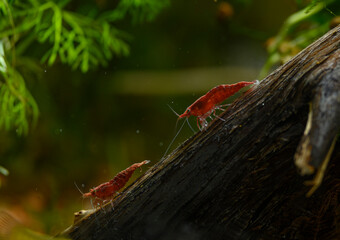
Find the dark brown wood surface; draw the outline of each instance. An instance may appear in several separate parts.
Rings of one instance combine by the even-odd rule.
[[[308,47],[287,63],[279,68],[239,98],[221,115],[226,121],[215,119],[207,129],[194,135],[169,155],[147,171],[141,178],[128,188],[110,204],[78,221],[62,234],[76,239],[195,239],[340,239],[340,142],[335,140],[340,130],[340,25]],[[330,157],[322,183],[310,197],[305,197],[311,186],[305,186],[305,181],[313,179],[314,175],[302,176],[298,173],[317,173],[327,157],[327,153]],[[305,130],[309,114],[310,118],[309,129]]]

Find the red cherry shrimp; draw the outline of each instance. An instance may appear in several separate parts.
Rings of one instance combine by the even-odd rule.
[[[213,88],[204,95],[199,98],[192,104],[187,108],[183,114],[179,115],[169,106],[170,108],[178,117],[177,121],[185,117],[191,129],[188,119],[191,116],[197,116],[197,126],[201,131],[205,129],[208,125],[206,118],[211,117],[212,114],[223,121],[225,120],[216,115],[216,110],[224,110],[224,105],[220,105],[222,102],[236,93],[244,87],[253,84],[259,84],[259,80],[254,80],[256,81],[250,82],[243,81],[233,84],[224,84],[217,86]],[[169,145],[163,157],[166,155],[170,147],[176,138],[183,127],[185,122],[184,122]]]
[[[102,201],[103,202],[108,199],[110,199],[115,196],[118,191],[124,187],[136,169],[141,167],[145,164],[147,164],[151,161],[147,160],[146,160],[140,163],[136,163],[132,165],[126,169],[118,173],[114,178],[107,182],[103,183],[98,186],[94,188],[90,189],[90,191],[86,193],[82,193],[79,188],[77,187],[78,189],[82,194],[83,198],[89,198],[97,200],[98,199]]]
[[[213,114],[218,117],[215,112],[218,108],[223,110],[223,106],[219,105],[221,103],[225,100],[233,95],[241,89],[246,86],[256,83],[256,81],[252,82],[247,82],[243,81],[233,84],[225,84],[217,86],[213,88],[204,95],[197,99],[194,103],[189,106],[183,114],[179,115],[179,119],[183,118],[187,118],[191,116],[197,116],[197,125],[200,130],[202,130],[206,128],[208,124],[206,118]]]

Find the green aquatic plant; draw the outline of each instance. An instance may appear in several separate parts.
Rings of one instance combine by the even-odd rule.
[[[285,21],[276,36],[273,37],[270,45],[269,43],[267,49],[269,56],[261,71],[259,78],[262,78],[266,76],[274,65],[287,61],[297,53],[329,30],[331,21],[337,15],[331,9],[338,9],[339,3],[334,0],[312,0],[307,4],[300,0],[296,0],[299,10],[289,16]],[[332,4],[337,4],[337,6],[333,6]]]
[[[116,6],[107,6],[104,11],[102,6],[98,6],[91,1],[84,1],[81,6],[88,6],[86,10],[82,8],[75,8],[70,0],[59,0],[55,1],[45,0],[0,0],[0,110],[0,129],[15,129],[18,134],[27,134],[30,124],[35,122],[39,113],[37,104],[26,87],[24,74],[17,67],[23,58],[32,67],[34,61],[39,60],[43,64],[53,65],[58,61],[69,66],[73,69],[79,69],[84,73],[99,66],[106,66],[113,57],[127,56],[129,52],[129,35],[117,27],[118,22],[130,17],[134,23],[153,20],[160,11],[169,4],[169,0],[120,0]],[[33,55],[31,49],[37,49]]]
[[[30,93],[25,86],[25,82],[21,74],[6,61],[4,53],[4,42],[0,40],[0,127],[8,130],[14,127],[19,135],[21,134],[25,134],[28,132],[28,128],[29,122],[35,123],[38,115],[38,108],[36,103]]]

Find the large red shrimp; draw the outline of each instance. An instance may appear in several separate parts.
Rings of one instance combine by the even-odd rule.
[[[104,201],[111,198],[122,188],[123,188],[130,178],[136,169],[150,162],[149,160],[146,160],[140,163],[136,163],[132,165],[126,169],[120,172],[112,179],[108,182],[103,183],[96,187],[91,189],[88,193],[83,193],[83,198],[94,198],[95,200],[99,199],[103,201]]]
[[[169,106],[172,111],[178,116],[178,119],[185,118],[192,116],[197,116],[197,125],[200,130],[206,129],[208,123],[205,119],[212,114],[217,117],[224,121],[225,120],[215,114],[216,109],[223,110],[223,105],[218,105],[228,98],[233,95],[245,86],[253,84],[258,84],[260,81],[256,80],[252,82],[246,82],[244,81],[233,84],[226,84],[217,86],[213,88],[194,102],[194,103],[189,106],[183,114],[179,115]],[[178,135],[183,127],[185,122],[184,122],[170,143],[163,156],[164,157],[167,153]]]
[[[207,125],[206,117],[207,118],[213,113],[215,113],[216,109],[221,109],[221,105],[220,107],[219,104],[237,92],[244,87],[251,84],[257,83],[257,80],[253,82],[246,82],[244,81],[233,84],[225,84],[217,86],[213,88],[194,102],[193,104],[189,106],[183,114],[179,115],[179,118],[187,118],[191,116],[197,116],[197,124],[200,130],[204,129]]]

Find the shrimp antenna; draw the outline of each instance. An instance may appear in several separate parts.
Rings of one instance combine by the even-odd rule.
[[[168,106],[173,112],[174,113],[179,117],[180,115],[168,104],[167,103]]]
[[[186,120],[190,128],[193,132],[194,133],[196,133],[190,124],[188,118],[186,118]]]
[[[84,195],[84,194],[77,185],[75,181],[74,182],[74,183],[79,192],[83,195]]]
[[[180,115],[168,104],[167,103],[168,106],[173,112],[175,114],[179,117]],[[180,118],[178,118],[176,122],[175,128],[175,132],[176,131],[178,123],[178,122]]]
[[[93,209],[95,209],[94,205],[93,204],[92,198],[90,198],[90,202]]]
[[[167,153],[175,140],[182,129],[185,123],[185,121],[184,121],[180,128],[170,143],[163,156],[162,157],[163,159],[165,155],[166,156]]]

